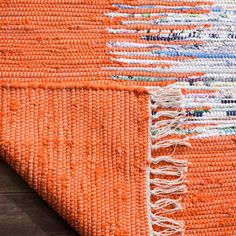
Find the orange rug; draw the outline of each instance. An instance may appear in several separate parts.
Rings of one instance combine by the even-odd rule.
[[[235,32],[236,14],[236,3],[232,0],[195,1],[109,0],[48,0],[4,0],[0,5],[0,152],[5,161],[11,165],[33,189],[81,235],[113,236],[174,236],[178,235],[217,236],[236,236],[236,90],[236,36]]]

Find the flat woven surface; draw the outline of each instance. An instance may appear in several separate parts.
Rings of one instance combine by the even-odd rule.
[[[147,93],[140,91],[130,91],[126,89],[117,89],[93,87],[89,88],[60,89],[24,88],[17,87],[9,88],[2,87],[1,92],[1,153],[12,167],[64,218],[83,235],[148,235],[147,221],[145,172],[147,147],[147,122],[148,118],[144,104],[147,102]]]
[[[4,160],[12,166],[45,201],[82,235],[113,236],[174,236],[178,235],[217,236],[236,236],[236,79],[236,45],[235,40],[236,0],[195,1],[109,0],[5,0],[0,2],[0,150]]]
[[[236,213],[236,181],[236,169],[235,165],[236,161],[236,148],[235,137],[221,138],[210,138],[193,142],[191,150],[176,152],[177,157],[187,159],[189,163],[189,168],[187,177],[188,193],[184,196],[183,201],[184,211],[177,217],[179,217],[185,220],[185,235],[236,235],[236,225],[235,221]]]

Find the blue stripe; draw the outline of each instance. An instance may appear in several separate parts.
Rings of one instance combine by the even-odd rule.
[[[236,55],[235,54],[221,53],[212,53],[194,52],[187,52],[169,51],[154,51],[153,53],[157,55],[164,56],[171,56],[175,57],[180,56],[194,57],[203,58],[220,58],[222,59],[227,58],[236,59]]]

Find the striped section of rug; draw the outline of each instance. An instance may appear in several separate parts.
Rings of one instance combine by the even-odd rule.
[[[112,236],[166,236],[189,235],[230,236],[236,235],[236,52],[236,0],[228,0],[89,0],[4,0],[0,4],[0,151],[3,157],[54,210],[58,212],[81,235]]]

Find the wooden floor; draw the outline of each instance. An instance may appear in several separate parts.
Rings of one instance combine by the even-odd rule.
[[[30,189],[18,175],[6,164],[0,159],[0,236],[47,236],[52,235],[59,236],[78,236],[78,234],[70,228],[70,226],[62,219],[42,200],[37,195],[34,191]]]

